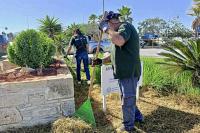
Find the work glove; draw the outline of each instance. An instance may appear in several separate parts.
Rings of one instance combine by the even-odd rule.
[[[68,60],[69,60],[68,55],[64,55],[63,57],[67,59]]]
[[[98,58],[97,59],[93,59],[92,62],[92,66],[98,65],[102,65],[102,59]]]
[[[100,20],[99,26],[99,30],[103,31],[105,33],[108,31],[109,27],[108,22],[104,20],[102,20],[101,22]]]

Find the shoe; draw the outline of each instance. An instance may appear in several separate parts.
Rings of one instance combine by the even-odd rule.
[[[131,133],[137,130],[135,128],[128,130],[126,130],[124,126],[122,126],[116,129],[117,133]]]
[[[79,86],[81,83],[81,81],[78,81]]]
[[[91,83],[90,79],[89,81],[88,79],[87,84],[90,85]]]

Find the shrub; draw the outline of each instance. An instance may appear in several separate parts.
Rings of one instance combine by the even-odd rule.
[[[192,78],[193,84],[197,86],[198,87],[200,87],[200,40],[192,40],[183,42],[179,41],[175,41],[170,45],[164,45],[163,48],[168,52],[163,52],[159,54],[167,58],[165,58],[165,62],[161,63],[166,65],[170,68],[172,68],[178,72],[182,73],[183,72],[191,72],[192,74]]]
[[[48,38],[48,36],[42,33],[40,33],[34,30],[27,30],[22,32],[16,37],[16,38],[13,44],[8,46],[8,50],[7,48],[8,54],[8,58],[10,61],[11,62],[22,67],[26,67],[35,68],[44,67],[48,66],[51,62],[52,61],[52,57],[55,53],[55,47],[53,46],[53,42],[52,40]]]

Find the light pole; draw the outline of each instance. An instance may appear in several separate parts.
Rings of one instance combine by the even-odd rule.
[[[105,7],[105,1],[103,0],[103,13],[104,15]]]

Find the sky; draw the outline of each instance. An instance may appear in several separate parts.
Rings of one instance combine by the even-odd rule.
[[[74,22],[77,23],[88,23],[88,17],[92,14],[98,14],[96,15],[102,14],[103,0],[0,0],[0,32],[5,28],[3,27],[8,27],[7,32],[18,32],[27,29],[38,29],[39,25],[38,19],[44,18],[46,15],[53,16],[59,18],[59,22],[64,26],[66,26]],[[132,16],[134,20],[134,24],[137,28],[138,23],[148,18],[152,18],[157,17],[167,20],[174,18],[178,16],[180,20],[186,27],[191,28],[191,23],[194,18],[187,15],[187,13],[191,7],[192,3],[191,0],[105,0],[105,10],[110,11],[110,10],[115,11],[120,8],[124,5],[130,7],[132,11]]]

